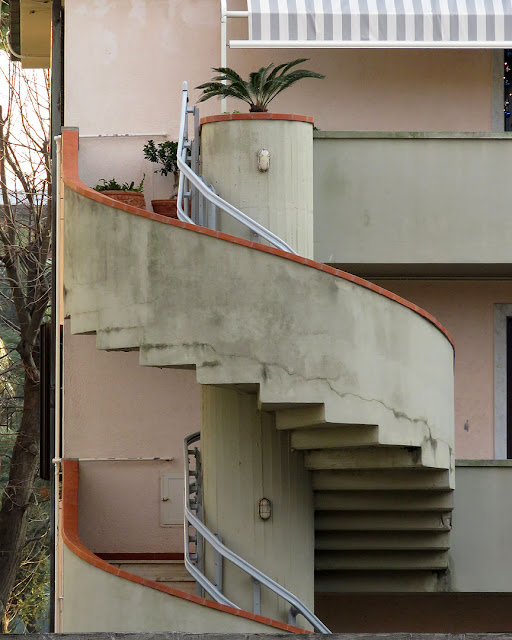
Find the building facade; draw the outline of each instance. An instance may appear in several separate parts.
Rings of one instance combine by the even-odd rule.
[[[274,633],[315,627],[261,582],[218,554],[209,542],[184,541],[183,479],[191,471],[194,513],[232,551],[294,595],[333,631],[509,632],[512,584],[511,433],[508,415],[512,299],[508,181],[510,133],[504,131],[504,50],[511,45],[506,4],[496,1],[492,15],[470,1],[445,14],[418,13],[417,3],[374,3],[322,3],[137,0],[66,1],[63,10],[63,127],[57,162],[59,186],[59,321],[63,326],[61,432],[56,453],[59,472],[55,631],[238,631]],[[301,57],[326,79],[300,82],[273,100],[271,118],[240,115],[240,102],[200,104],[201,129],[189,134],[200,154],[200,172],[218,195],[275,233],[299,255],[277,249],[217,208],[215,222],[196,224],[164,219],[152,212],[150,200],[168,197],[171,183],[143,158],[144,143],[179,139],[184,80],[189,82],[189,107],[200,98],[197,89],[223,61],[241,74]],[[121,205],[91,189],[104,178],[138,183],[144,177],[145,210]],[[192,561],[230,604],[204,591],[182,563],[188,551],[201,555]],[[257,153],[270,152],[269,170],[259,171]],[[185,437],[200,431],[200,444],[182,445]]]

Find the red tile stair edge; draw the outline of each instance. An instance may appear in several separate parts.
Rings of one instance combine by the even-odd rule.
[[[77,130],[62,130],[62,179],[65,185],[77,193],[104,205],[165,224],[180,227],[198,233],[267,253],[296,262],[345,280],[351,282],[389,299],[409,309],[422,317],[432,324],[444,335],[454,348],[453,340],[443,325],[431,314],[414,304],[395,294],[360,277],[301,256],[285,252],[279,249],[233,236],[217,231],[165,217],[151,212],[118,202],[87,186],[79,179],[78,164],[79,134]],[[253,116],[258,114],[227,114],[232,120],[236,116]],[[278,114],[260,114],[271,116],[275,119]],[[225,116],[211,116],[218,119]]]
[[[242,610],[220,604],[216,602],[162,584],[122,570],[105,561],[85,546],[79,537],[78,528],[78,502],[79,462],[75,460],[62,460],[62,539],[70,551],[88,563],[100,569],[116,576],[191,602],[232,615],[248,619],[286,632],[303,634],[312,632],[303,629]]]
[[[161,561],[163,562],[173,560],[184,561],[184,553],[138,553],[96,552],[96,555],[102,559],[112,562],[150,561]]]

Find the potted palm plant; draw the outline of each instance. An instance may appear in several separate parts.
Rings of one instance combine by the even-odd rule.
[[[249,112],[267,112],[269,103],[280,93],[299,81],[308,78],[324,79],[325,75],[305,69],[295,69],[294,67],[307,61],[307,58],[300,58],[287,63],[283,63],[276,66],[272,63],[266,67],[261,67],[258,71],[250,73],[249,80],[245,80],[233,69],[225,67],[214,68],[212,69],[220,74],[208,82],[198,86],[203,92],[198,102],[203,102],[213,97],[224,98],[230,97],[241,100],[249,104]]]
[[[199,103],[214,97],[242,100],[249,105],[249,113],[231,113],[201,119],[201,171],[206,182],[213,185],[219,195],[281,238],[302,255],[312,258],[313,218],[313,117],[294,113],[268,113],[269,105],[274,98],[299,81],[324,78],[323,74],[297,67],[308,59],[303,58],[276,65],[272,64],[253,72],[246,81],[233,69],[223,67],[215,68],[217,75],[197,88],[202,90]],[[221,213],[217,216],[218,230],[250,240],[254,237],[236,222]]]
[[[159,173],[163,176],[171,175],[173,178],[172,190],[169,199],[151,200],[153,211],[158,214],[173,218],[177,218],[177,202],[176,197],[178,192],[179,176],[179,172],[177,162],[177,153],[178,143],[174,141],[166,141],[156,145],[152,139],[142,148],[146,159],[153,163],[161,165],[160,169],[155,169],[155,173]]]
[[[121,184],[114,178],[107,180],[103,179],[93,188],[97,191],[117,201],[139,208],[145,209],[145,200],[143,192],[143,187],[145,179],[145,174],[140,183],[136,186],[134,180],[130,183],[126,182]]]

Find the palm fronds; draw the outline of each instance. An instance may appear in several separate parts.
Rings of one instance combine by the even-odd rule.
[[[261,67],[258,71],[250,73],[248,82],[232,69],[225,67],[213,68],[219,75],[213,77],[211,81],[198,86],[203,92],[198,102],[203,102],[213,97],[225,98],[230,97],[241,100],[249,104],[251,112],[268,112],[268,104],[281,92],[300,80],[311,78],[323,79],[325,75],[305,69],[293,69],[309,59],[301,58],[287,63],[283,63],[276,66],[272,63],[266,67]]]

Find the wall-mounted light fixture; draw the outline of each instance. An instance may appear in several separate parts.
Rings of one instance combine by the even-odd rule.
[[[265,149],[260,149],[257,154],[258,162],[258,170],[261,172],[266,172],[269,170],[270,160],[270,155],[269,151]]]
[[[272,512],[272,508],[270,500],[266,498],[262,498],[259,502],[259,515],[261,519],[265,521],[271,518]]]

